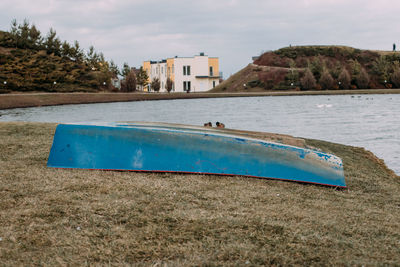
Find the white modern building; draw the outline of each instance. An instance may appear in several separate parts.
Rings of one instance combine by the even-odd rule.
[[[143,68],[147,73],[149,77],[149,86],[154,79],[158,78],[160,82],[160,92],[167,92],[166,86],[168,77],[172,82],[172,92],[183,92],[187,91],[194,92],[202,92],[210,90],[219,84],[219,59],[215,57],[209,57],[203,53],[200,54],[193,57],[178,57],[170,58],[159,61],[145,61],[143,64]],[[150,85],[147,90],[152,90]]]

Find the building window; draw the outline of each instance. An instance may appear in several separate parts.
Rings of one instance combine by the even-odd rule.
[[[213,76],[213,67],[211,65],[209,69],[210,71],[210,76]]]
[[[216,85],[216,81],[213,81],[213,87],[214,89]]]
[[[190,91],[191,89],[191,82],[189,81],[184,81],[183,84],[183,90],[186,91]]]
[[[191,71],[190,66],[183,66],[183,75],[186,76],[190,76],[191,75]]]

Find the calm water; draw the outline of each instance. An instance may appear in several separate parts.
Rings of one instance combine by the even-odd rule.
[[[364,147],[384,159],[388,166],[400,174],[400,95],[347,95],[345,96],[299,96],[265,97],[229,98],[155,101],[60,106],[6,110],[0,111],[0,121],[24,121],[47,122],[86,122],[143,121],[165,122],[201,125],[205,122],[223,122],[228,128],[281,133],[302,137],[325,140],[340,143]]]

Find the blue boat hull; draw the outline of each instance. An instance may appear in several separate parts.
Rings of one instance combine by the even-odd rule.
[[[227,175],[237,175],[295,181],[341,187],[346,187],[341,159],[335,156],[317,151],[259,140],[231,134],[221,133],[216,130],[196,127],[183,127],[175,126],[135,124],[83,125],[61,125],[57,127],[47,165],[50,167],[65,168],[141,171],[168,172],[197,173]]]

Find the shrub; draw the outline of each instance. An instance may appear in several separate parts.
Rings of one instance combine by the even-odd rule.
[[[298,82],[299,78],[299,73],[296,69],[290,68],[288,73],[287,74],[285,78],[285,80],[287,80],[289,84]]]
[[[270,79],[268,80],[264,83],[264,88],[268,90],[269,90],[273,89],[274,85],[274,81]]]
[[[340,88],[343,89],[349,89],[351,81],[350,75],[348,71],[344,68],[341,72],[338,78],[338,82],[340,82]]]
[[[384,81],[389,79],[390,62],[388,61],[387,60],[385,56],[382,56],[378,58],[372,63],[372,68],[373,74],[377,75],[379,77],[379,81],[382,83],[384,83]]]
[[[323,59],[319,56],[315,58],[314,59],[310,64],[310,68],[314,76],[317,80],[319,80],[323,72],[324,66]]]
[[[282,82],[278,84],[273,87],[273,90],[289,90],[293,88],[289,85],[287,85],[283,82]]]
[[[151,83],[151,88],[156,92],[158,92],[159,91],[161,86],[160,83],[159,79],[157,78],[155,78]]]
[[[396,88],[400,88],[400,68],[396,69],[398,70],[395,70],[391,76],[391,81],[395,87]]]
[[[257,87],[260,85],[260,80],[251,80],[253,81],[249,81],[247,84],[248,86],[252,88]]]
[[[325,70],[322,74],[320,79],[319,82],[321,86],[321,88],[326,90],[328,89],[332,89],[334,84],[334,81],[329,71]]]
[[[316,86],[316,80],[310,69],[307,69],[305,72],[304,76],[301,80],[301,85],[303,89],[308,90],[314,89]]]
[[[358,87],[358,88],[363,89],[368,88],[368,86],[370,79],[368,74],[363,67],[360,72],[358,76],[356,78],[356,83]]]
[[[360,74],[361,70],[361,66],[359,62],[356,60],[349,60],[348,62],[350,70],[351,79],[351,83],[353,84],[357,84],[357,78]]]

